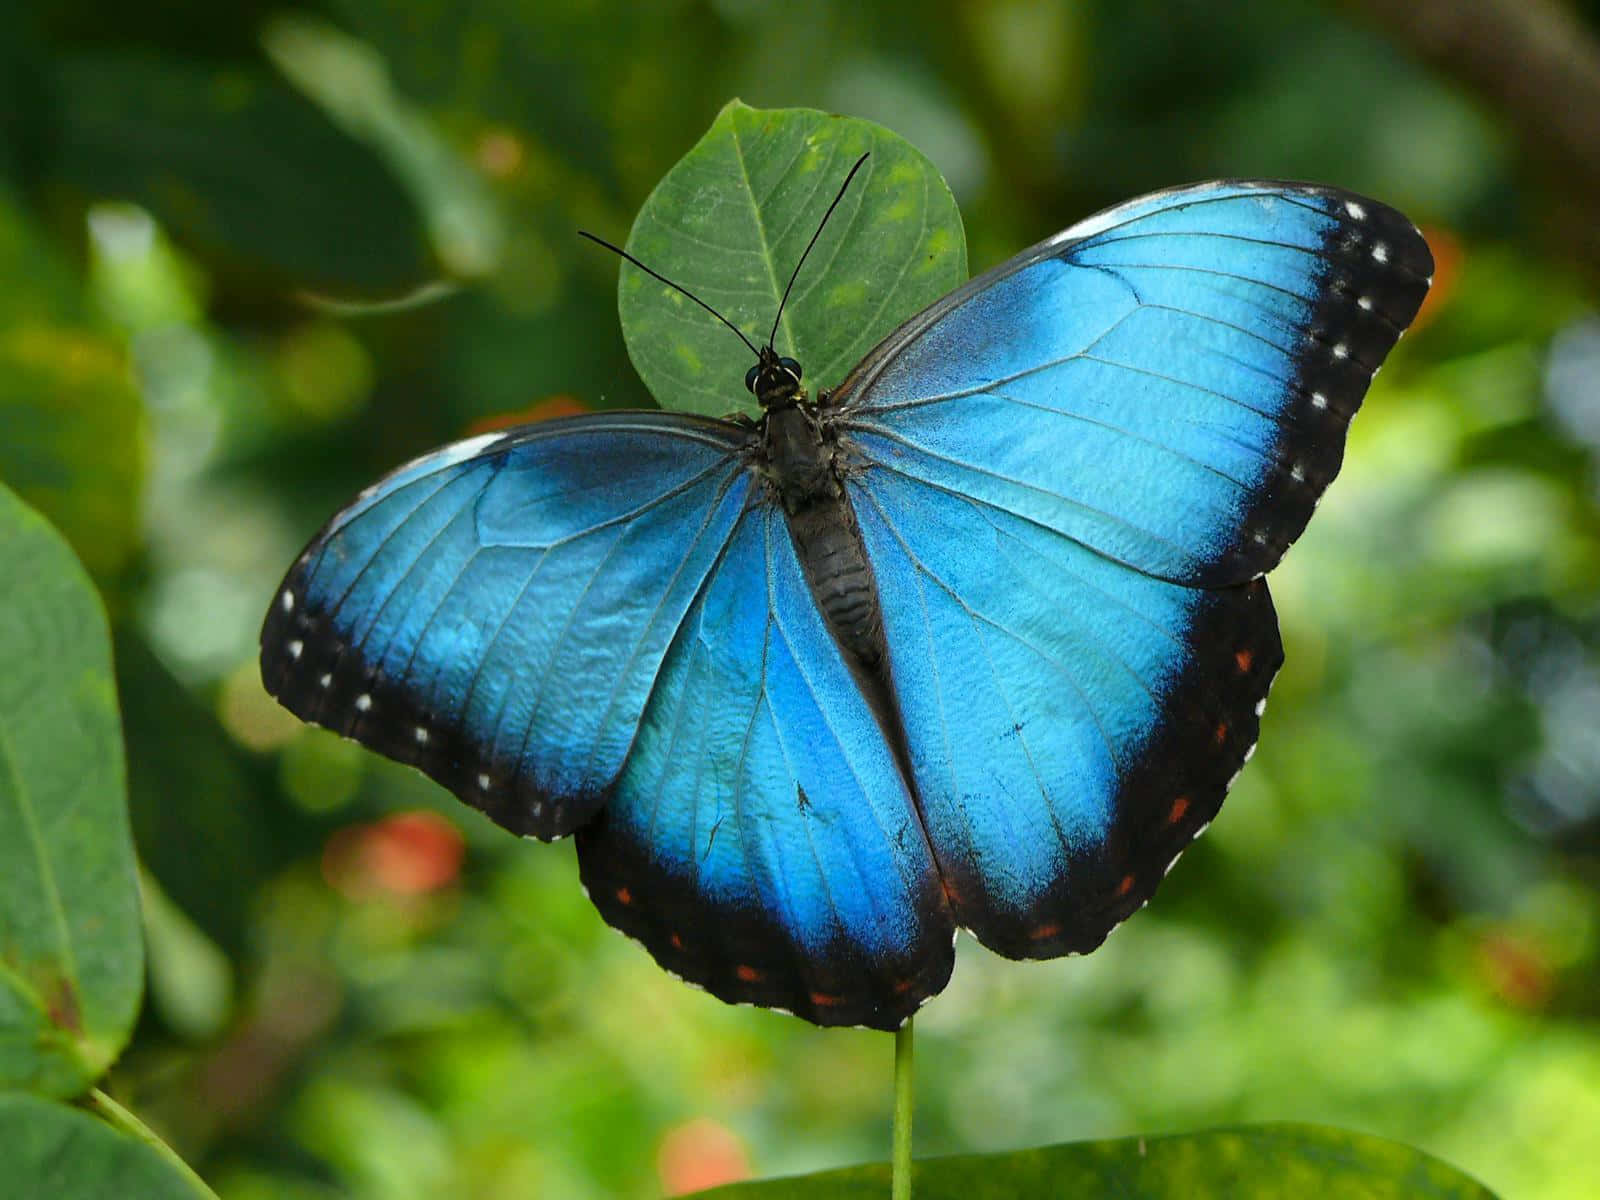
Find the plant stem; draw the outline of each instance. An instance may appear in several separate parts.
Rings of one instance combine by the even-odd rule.
[[[134,1114],[114,1100],[101,1089],[91,1089],[85,1098],[86,1105],[109,1124],[120,1129],[150,1146],[168,1162],[195,1190],[196,1194],[209,1200],[218,1200],[217,1196],[192,1168],[164,1141]]]
[[[912,1120],[914,1104],[913,1065],[913,1020],[909,1018],[895,1033],[895,1094],[892,1173],[892,1200],[911,1200],[912,1133]]]

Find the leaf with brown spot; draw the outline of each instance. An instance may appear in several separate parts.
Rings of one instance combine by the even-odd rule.
[[[59,1097],[79,1095],[106,1070],[125,1044],[137,1011],[143,975],[143,949],[126,796],[122,743],[106,618],[92,584],[64,541],[47,522],[4,487],[0,491],[0,679],[0,1087]]]

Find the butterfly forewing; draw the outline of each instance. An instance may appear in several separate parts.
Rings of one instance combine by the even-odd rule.
[[[842,423],[866,457],[1033,519],[1119,562],[1175,582],[1212,586],[1241,583],[1271,568],[1302,529],[1342,460],[1345,432],[1379,364],[1412,319],[1427,289],[1433,261],[1419,232],[1395,211],[1361,196],[1302,184],[1206,183],[1147,196],[1090,219],[982,276],[891,335],[833,395]]]
[[[555,421],[446,448],[392,473],[330,522],[285,578],[262,630],[262,676],[268,690],[295,713],[423,770],[508,829],[545,838],[565,835],[595,812],[621,769],[667,647],[738,519],[752,486],[739,454],[744,434],[719,422],[666,414],[609,414]]]

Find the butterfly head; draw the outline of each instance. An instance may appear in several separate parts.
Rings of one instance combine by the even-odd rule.
[[[745,385],[756,397],[764,409],[771,410],[786,408],[797,402],[803,395],[801,384],[802,370],[800,363],[793,358],[781,357],[770,345],[761,348],[758,354],[758,361],[746,374]]]

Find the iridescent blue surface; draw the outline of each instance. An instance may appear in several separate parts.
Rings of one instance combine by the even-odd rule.
[[[800,423],[789,412],[785,461],[822,470],[781,495],[763,425],[662,414],[599,414],[472,440],[403,466],[334,518],[289,573],[262,629],[263,680],[291,710],[426,771],[510,829],[548,839],[576,831],[583,879],[604,918],[643,942],[664,966],[726,999],[785,1008],[822,1023],[894,1027],[948,979],[957,925],[1013,958],[1087,951],[1150,896],[1175,857],[1213,816],[1252,747],[1282,647],[1264,581],[1341,465],[1346,428],[1378,366],[1420,305],[1433,264],[1419,233],[1393,209],[1339,191],[1275,183],[1211,183],[1154,194],[1089,219],[980,277],[899,328]],[[844,643],[829,619],[876,613]]]

